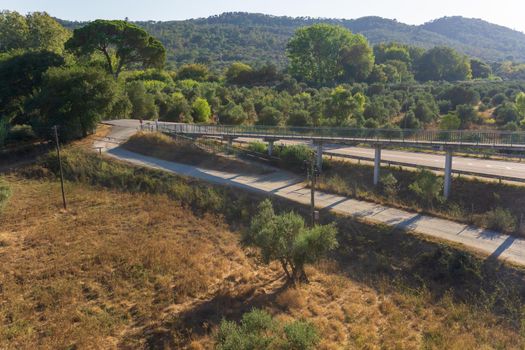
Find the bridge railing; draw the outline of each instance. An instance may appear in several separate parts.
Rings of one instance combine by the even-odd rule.
[[[162,125],[168,131],[186,134],[218,136],[274,138],[309,138],[323,140],[356,140],[366,142],[383,142],[426,143],[463,145],[506,146],[520,145],[525,146],[525,132],[453,130],[455,131],[434,130],[394,129],[371,129],[316,127],[282,127],[260,126],[217,126],[186,124]]]

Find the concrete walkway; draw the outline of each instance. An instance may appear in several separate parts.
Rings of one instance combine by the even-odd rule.
[[[316,206],[320,209],[328,209],[340,214],[352,216],[373,223],[385,224],[441,239],[461,244],[468,248],[481,252],[492,258],[497,258],[525,266],[525,240],[502,234],[489,230],[480,229],[451,221],[413,213],[376,204],[321,192],[316,192]],[[207,182],[235,187],[247,190],[280,197],[303,204],[310,204],[310,191],[304,184],[302,179],[290,173],[279,170],[269,174],[248,176],[239,174],[205,169],[193,166],[153,158],[128,151],[111,142],[97,141],[94,146],[100,147],[111,156],[138,165],[162,170],[181,175],[197,178]],[[119,128],[116,132],[118,137],[133,135],[133,130],[124,130]],[[113,132],[109,136],[114,137]]]

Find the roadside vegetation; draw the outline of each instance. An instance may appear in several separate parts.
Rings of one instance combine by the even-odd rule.
[[[332,224],[337,228],[338,247],[318,261],[303,267],[309,282],[290,285],[280,263],[260,264],[259,255],[263,250],[244,246],[242,240],[258,210],[262,197],[211,185],[153,170],[134,167],[75,148],[65,148],[63,154],[70,211],[60,214],[60,185],[56,178],[57,165],[52,154],[37,165],[26,168],[5,178],[14,194],[1,217],[2,287],[2,346],[27,347],[37,344],[43,347],[84,347],[209,348],[231,344],[238,340],[284,344],[289,341],[307,342],[320,349],[339,347],[462,348],[498,347],[519,348],[524,345],[523,330],[525,298],[524,272],[491,259],[487,259],[386,227],[368,225],[326,213],[321,215],[323,225]],[[306,218],[307,208],[284,201],[274,201],[276,216],[292,210]],[[312,333],[304,329],[315,329],[318,339],[308,338]],[[246,315],[254,309],[264,310]],[[272,325],[269,332],[260,331]]]
[[[525,205],[525,187],[508,183],[499,183],[492,181],[486,181],[465,177],[454,177],[452,182],[453,190],[449,199],[445,201],[443,197],[443,177],[426,170],[413,171],[394,166],[382,166],[379,187],[373,184],[373,166],[342,160],[324,158],[322,171],[317,183],[318,189],[323,191],[410,210],[427,213],[461,222],[469,223],[508,233],[523,235],[520,220],[525,213],[523,209]],[[274,156],[278,158],[271,164],[298,173],[305,174],[304,162],[311,159],[313,152],[309,147],[301,145],[292,146],[276,146]],[[268,153],[266,144],[255,142],[245,146],[249,151],[258,152],[263,158]],[[291,156],[294,160],[286,158]]]
[[[244,161],[234,157],[228,157],[226,150],[220,147],[214,142],[203,142],[195,143],[193,140],[184,138],[174,138],[161,133],[143,132],[139,132],[131,137],[127,142],[122,145],[125,149],[133,152],[165,160],[203,167],[210,169],[246,173],[259,174],[269,172],[269,170],[252,162]]]

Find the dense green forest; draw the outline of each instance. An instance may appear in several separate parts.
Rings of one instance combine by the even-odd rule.
[[[204,123],[385,128],[499,129],[515,131],[523,128],[525,115],[525,82],[509,79],[519,77],[523,65],[507,62],[489,64],[482,60],[466,56],[451,47],[438,46],[427,49],[395,42],[371,45],[365,36],[350,31],[341,24],[314,23],[318,20],[280,18],[258,15],[230,14],[194,21],[186,21],[185,35],[158,34],[155,22],[136,24],[123,21],[96,21],[76,26],[72,32],[45,13],[34,13],[24,16],[14,12],[0,12],[0,144],[49,136],[51,126],[59,124],[64,141],[88,135],[100,119],[129,118]],[[214,61],[194,59],[194,51],[183,46],[176,49],[176,55],[189,55],[187,64],[165,64],[174,48],[165,42],[166,37],[188,40],[202,32],[196,22],[226,37],[222,43],[203,33],[195,46],[206,50],[207,43],[216,42],[215,52],[225,56],[218,58],[223,68]],[[264,61],[257,64],[249,59],[241,61],[245,54],[224,59],[235,51],[226,47],[233,39],[227,39],[222,23],[227,17],[239,46],[248,49],[252,34],[271,46],[256,48],[264,51]],[[275,28],[284,41],[285,33],[278,30],[286,26],[291,34],[276,56],[287,58],[278,65],[271,61],[273,49],[266,28]],[[312,24],[293,31],[296,21]],[[249,19],[253,26],[244,26]],[[438,22],[428,24],[439,28]],[[246,36],[238,30],[244,27]],[[363,23],[363,19],[351,23]]]
[[[372,44],[395,42],[421,47],[426,49],[436,46],[445,46],[453,48],[462,53],[490,62],[514,61],[525,62],[525,34],[480,20],[460,17],[446,17],[418,26],[407,25],[394,20],[377,17],[367,17],[351,20],[304,18],[280,17],[259,14],[239,13],[226,13],[221,15],[202,19],[194,19],[182,21],[156,22],[152,21],[136,23],[161,40],[168,51],[168,61],[180,63],[198,62],[221,67],[235,61],[242,61],[252,64],[264,62],[268,60],[282,68],[286,63],[286,56],[284,50],[288,41],[298,28],[318,23],[341,25],[355,33],[363,34]],[[60,21],[65,27],[73,29],[84,24],[76,22]]]

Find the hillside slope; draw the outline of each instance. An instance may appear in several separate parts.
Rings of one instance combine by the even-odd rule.
[[[377,17],[365,17],[351,20],[341,19],[328,19],[280,17],[261,14],[239,13],[226,13],[206,18],[164,22],[150,21],[137,23],[159,38],[168,49],[170,61],[179,63],[192,62],[200,62],[210,64],[216,67],[222,67],[234,61],[242,61],[253,63],[273,62],[280,66],[286,63],[285,50],[286,44],[297,28],[321,22],[341,25],[355,32],[365,35],[372,44],[394,41],[426,48],[442,45],[452,47],[468,55],[488,61],[500,61],[510,59],[517,61],[525,61],[525,34],[478,19],[469,19],[461,17],[446,17],[418,26],[408,25],[394,20]],[[78,22],[61,21],[67,28],[74,28],[83,24]]]

